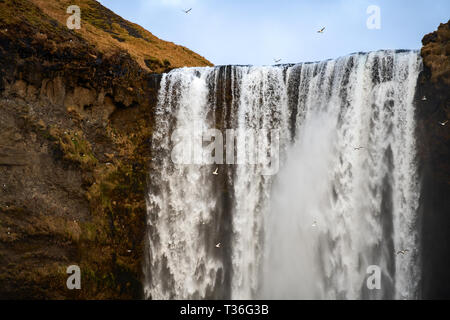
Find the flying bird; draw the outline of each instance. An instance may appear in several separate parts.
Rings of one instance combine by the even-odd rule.
[[[358,150],[363,149],[365,148],[361,146],[359,147],[354,147],[354,150]]]
[[[442,126],[445,126],[448,122],[449,120],[444,121],[446,122],[440,122],[438,123]]]
[[[181,10],[185,13],[188,14],[192,9],[192,8],[187,9],[189,10]]]
[[[410,251],[407,249],[403,249],[405,250],[399,250],[397,253],[397,255],[400,254],[404,255],[408,252]]]
[[[213,175],[218,175],[218,168],[216,168],[216,169],[213,173]]]
[[[281,61],[283,59],[274,59],[274,62],[277,63]]]
[[[325,27],[321,28],[323,29],[317,31],[317,33],[323,33],[325,29]]]
[[[216,248],[220,248],[221,247],[221,243],[220,242],[216,244]]]

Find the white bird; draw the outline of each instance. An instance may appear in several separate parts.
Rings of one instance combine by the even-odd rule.
[[[399,250],[397,253],[397,255],[400,254],[404,255],[408,252],[410,251],[407,249],[403,249],[405,250]]]
[[[216,169],[213,173],[213,175],[218,175],[218,169],[220,168],[216,168]]]
[[[281,58],[279,59],[274,59],[274,61],[275,63],[279,63],[282,59]]]
[[[447,124],[449,120],[444,121],[446,122],[439,122],[441,126],[445,126]]]
[[[185,13],[188,14],[192,9],[192,8],[187,9],[189,10],[181,10]]]
[[[427,100],[426,96],[423,96],[422,99],[422,101],[426,101]]]
[[[220,242],[216,244],[216,248],[220,248],[221,247],[221,243]]]
[[[317,31],[317,33],[323,33],[325,29],[325,27],[321,28],[323,29]]]

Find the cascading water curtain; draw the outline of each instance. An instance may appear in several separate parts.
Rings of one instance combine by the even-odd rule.
[[[413,100],[417,78],[422,66],[416,51],[379,51],[366,54],[360,53],[324,62],[268,67],[227,66],[212,68],[188,68],[173,70],[162,78],[152,143],[153,157],[147,201],[148,208],[147,257],[144,269],[146,298],[155,299],[254,299],[419,299],[420,257],[418,215],[419,188],[415,154],[415,121]],[[234,145],[223,150],[223,162],[206,164],[196,160],[195,148],[206,149],[202,136],[194,137],[193,132],[203,132],[213,128],[221,133],[225,144],[234,139]],[[269,175],[259,163],[227,161],[227,156],[250,160],[255,154],[266,154],[273,146],[274,138],[267,138],[267,132],[277,132],[277,167]],[[256,132],[256,139],[229,138],[230,130]],[[381,271],[379,287],[369,287],[367,283],[374,269]],[[181,163],[173,160],[177,148],[191,160]],[[176,131],[192,138],[180,142],[173,138]]]

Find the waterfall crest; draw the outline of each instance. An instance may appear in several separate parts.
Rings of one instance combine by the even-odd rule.
[[[163,75],[156,113],[155,128],[152,140],[153,160],[151,166],[147,202],[148,224],[144,290],[147,299],[254,299],[415,299],[419,297],[420,257],[418,216],[419,187],[415,157],[415,124],[413,100],[417,78],[422,66],[416,51],[379,51],[368,53],[358,53],[324,62],[265,67],[235,66],[177,69]],[[221,164],[202,163],[194,149],[211,150],[192,132],[201,132],[212,127],[222,133],[225,146]],[[266,133],[275,131],[277,135],[277,169],[270,175],[255,159],[255,154],[267,154],[275,139]],[[368,267],[374,265],[381,269],[381,290],[369,290],[366,285]],[[230,148],[227,129],[256,132],[256,139],[244,139],[239,134]],[[179,163],[173,161],[174,150],[181,147],[191,161]],[[195,138],[178,143],[172,138],[176,130]],[[199,139],[200,147],[189,142]],[[241,158],[249,161],[227,161]],[[408,249],[406,255],[397,252]]]

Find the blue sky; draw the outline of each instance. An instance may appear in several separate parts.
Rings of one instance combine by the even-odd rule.
[[[265,65],[274,63],[273,59],[282,59],[280,63],[290,63],[322,60],[342,56],[353,52],[383,49],[420,49],[423,35],[436,29],[440,22],[446,22],[450,17],[450,0],[444,0],[125,0],[101,0],[100,2],[124,18],[142,26],[160,38],[183,45],[198,53],[217,65],[226,64],[242,64]],[[380,29],[367,29],[366,22],[371,14],[367,14],[367,9],[371,4],[380,7]],[[184,14],[181,9],[193,8],[189,14]],[[316,32],[323,27],[327,27],[322,35]]]

